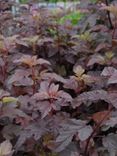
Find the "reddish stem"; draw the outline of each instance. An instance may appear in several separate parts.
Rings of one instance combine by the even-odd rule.
[[[113,25],[111,19],[109,11],[107,11],[108,18],[110,25],[110,29],[113,29]],[[108,0],[105,0],[106,5],[109,6],[109,4]]]
[[[32,68],[32,74],[33,86],[33,95],[36,91],[36,84],[35,75],[35,71],[33,67]]]
[[[112,35],[112,39],[114,39],[116,31],[117,25],[117,21],[116,23],[117,19],[116,17],[115,19],[115,23]]]
[[[86,144],[84,154],[84,156],[88,156],[88,149],[90,142],[90,141],[93,137],[94,135],[99,129],[101,125],[104,121],[109,115],[111,112],[113,108],[111,107],[109,111],[107,113],[99,123],[94,129],[92,133],[89,137]]]
[[[3,77],[3,78],[4,83],[7,77],[7,71],[8,63],[7,59],[8,55],[8,50],[6,50],[8,49],[4,50],[3,61],[4,61],[4,65],[2,69]]]

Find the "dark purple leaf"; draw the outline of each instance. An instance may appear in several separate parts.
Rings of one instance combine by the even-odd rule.
[[[83,141],[87,139],[91,134],[93,130],[92,129],[91,127],[86,125],[87,122],[82,120],[71,119],[69,120],[65,123],[61,125],[62,127],[59,132],[59,134],[56,140],[56,143],[62,143],[59,145],[63,145],[61,146],[60,146],[55,150],[60,151],[61,151],[67,147],[65,146],[67,146],[72,142],[73,136],[77,134],[78,132],[78,136],[81,141]]]
[[[115,156],[117,152],[117,135],[113,133],[110,133],[110,134],[103,138],[103,144],[106,149],[109,153],[110,155]]]
[[[79,106],[83,103],[86,104],[88,102],[92,103],[96,102],[100,100],[104,100],[104,101],[108,102],[108,93],[106,91],[102,90],[95,90],[93,91],[85,92],[79,95],[78,96],[78,97],[73,100],[73,104],[72,107],[75,108]]]

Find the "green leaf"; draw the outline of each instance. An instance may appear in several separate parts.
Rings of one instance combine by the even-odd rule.
[[[4,97],[3,96],[2,101],[5,105],[5,103],[17,102],[19,100],[17,98],[11,97]]]

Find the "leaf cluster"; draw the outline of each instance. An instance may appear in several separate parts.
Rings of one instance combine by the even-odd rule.
[[[75,25],[72,24],[70,20],[63,23],[58,23],[58,20],[66,15],[66,12],[63,10],[52,15],[51,10],[35,8],[35,6],[29,4],[20,6],[18,14],[14,17],[10,11],[6,11],[0,12],[0,70],[0,152],[0,156],[16,156],[20,155],[33,156],[88,156],[109,156],[111,155],[116,156],[117,152],[117,66],[117,55],[116,51],[117,47],[116,32],[116,18],[113,19],[114,29],[110,29],[107,11],[115,16],[117,10],[116,6],[102,6],[101,2],[92,3],[88,0],[82,0],[78,8],[85,16]],[[1,2],[0,0],[0,5],[5,5]]]

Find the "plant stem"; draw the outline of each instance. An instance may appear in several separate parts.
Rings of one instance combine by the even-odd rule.
[[[2,69],[3,73],[3,81],[5,82],[6,78],[7,78],[7,74],[8,62],[7,57],[8,59],[8,49],[6,47],[6,51],[5,49],[3,56],[4,65]],[[5,83],[4,83],[4,84],[5,84]]]
[[[111,112],[113,108],[111,107],[107,113],[102,119],[99,123],[94,129],[92,133],[89,137],[86,144],[84,154],[83,156],[88,156],[88,149],[90,141],[93,137],[94,135],[99,129],[101,125],[104,121],[109,115]]]
[[[113,29],[113,25],[111,19],[109,11],[107,11],[108,18],[110,25],[110,29]],[[109,5],[109,4],[108,0],[105,0],[105,3],[108,7]]]
[[[117,21],[116,23],[117,18],[115,16],[115,22],[112,35],[112,39],[114,39],[116,31],[117,25]]]
[[[32,68],[32,74],[33,86],[33,95],[36,91],[36,84],[35,75],[35,71],[33,67]]]

